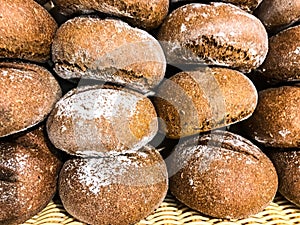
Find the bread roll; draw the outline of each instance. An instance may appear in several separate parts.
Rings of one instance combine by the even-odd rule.
[[[1,20],[0,27],[0,35],[1,39],[0,46],[0,58],[17,58],[29,60],[37,62],[45,62],[50,58],[51,46],[53,38],[57,28],[57,25],[55,21],[47,11],[40,5],[34,1],[22,0],[0,0],[0,16]]]
[[[172,194],[180,201],[193,209],[210,216],[220,218],[235,219],[246,218],[261,211],[270,204],[276,194],[278,181],[275,169],[268,157],[257,147],[247,140],[235,134],[223,131],[215,131],[210,134],[206,134],[202,136],[195,136],[184,141],[177,145],[174,151],[171,163],[169,164],[170,178],[170,189]]]
[[[168,179],[166,166],[162,158],[158,152],[154,150],[149,150],[148,147],[136,153],[104,158],[91,158],[70,160],[66,162],[60,174],[59,187],[59,191],[60,197],[65,208],[71,215],[83,222],[90,224],[96,224],[107,225],[111,224],[124,225],[133,224],[143,219],[153,212],[162,202],[166,194],[168,187]]]
[[[197,70],[188,72],[181,72],[164,81],[157,91],[154,101],[158,116],[163,119],[166,126],[161,128],[165,132],[167,137],[172,138],[179,138],[211,130],[220,127],[226,126],[248,118],[253,113],[257,103],[257,92],[255,87],[249,79],[241,73],[234,70],[223,68],[201,68]]]
[[[0,143],[0,224],[4,225],[21,224],[42,210],[50,202],[56,191],[58,175],[61,165],[62,165],[60,161],[50,150],[47,145],[47,141],[42,128],[38,128],[28,133],[27,133],[13,141],[6,142],[2,141]]]
[[[47,121],[47,128],[49,137],[52,143],[58,148],[70,154],[84,156],[105,156],[122,154],[126,152],[135,152],[149,142],[155,135],[158,129],[158,123],[156,113],[153,105],[149,99],[141,94],[127,89],[110,86],[84,86],[70,91],[56,104]]]
[[[284,86],[276,88],[270,88],[259,92],[258,106],[252,116],[247,120],[243,121],[240,125],[244,133],[251,138],[264,145],[267,146],[283,148],[290,148],[294,147],[299,148],[300,144],[300,86]]]
[[[167,16],[158,33],[158,39],[161,43],[166,55],[168,63],[172,65],[183,64],[193,64],[216,65],[235,68],[243,72],[248,72],[260,66],[266,57],[268,49],[268,38],[267,33],[263,25],[257,18],[250,14],[231,4],[219,3],[203,4],[196,3],[185,5],[177,9]]]
[[[266,27],[269,32],[274,33],[275,33],[287,27],[300,20],[300,4],[299,0],[264,0],[260,5],[255,12],[255,14],[262,22]]]
[[[169,4],[169,0],[147,0],[149,1],[129,0],[118,1],[102,0],[94,1],[86,0],[53,0],[62,13],[66,15],[77,13],[88,13],[97,12],[104,13],[115,16],[120,17],[128,21],[134,25],[140,27],[147,29],[152,29],[158,27],[162,22],[168,12]]]
[[[0,62],[0,120],[0,138],[26,129],[44,120],[61,96],[61,90],[59,85],[51,73],[44,68],[33,64],[26,63]]]
[[[274,36],[270,37],[269,42],[269,51],[265,61],[264,62],[261,67],[259,67],[257,71],[259,75],[263,77],[267,81],[271,83],[275,83],[291,81],[300,81],[300,70],[299,66],[300,56],[300,25],[299,25],[282,31]]]
[[[300,207],[300,178],[299,180],[300,174],[300,153],[299,149],[281,149],[277,150],[271,149],[268,155],[269,155],[277,171],[278,176],[279,180],[279,187],[278,189],[281,194],[290,201]]]
[[[142,92],[146,92],[153,88],[163,79],[166,68],[166,60],[162,49],[158,41],[148,33],[140,29],[131,27],[127,23],[114,19],[105,19],[86,17],[78,17],[68,21],[60,27],[55,37],[52,49],[52,58],[55,65],[55,71],[63,78],[67,79],[71,78],[96,79],[104,81],[117,83],[137,89]]]

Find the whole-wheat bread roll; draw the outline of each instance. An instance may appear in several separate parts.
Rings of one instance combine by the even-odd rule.
[[[266,155],[256,146],[241,136],[225,131],[213,131],[212,133],[199,136],[195,136],[185,140],[176,146],[169,166],[170,178],[170,189],[172,194],[179,200],[190,207],[212,217],[232,219],[246,218],[261,211],[270,204],[276,194],[278,182],[276,171],[272,163]]]
[[[113,225],[122,225],[135,224],[149,215],[161,204],[166,195],[168,187],[168,178],[166,165],[158,151],[145,146],[139,152],[111,157],[99,158],[74,159],[66,162],[60,174],[59,185],[59,195],[66,210],[73,216],[81,221],[90,224]]]
[[[1,21],[0,26],[0,35],[1,39],[0,44],[0,58],[19,58],[39,62],[45,62],[50,58],[51,46],[53,38],[57,29],[57,25],[55,21],[47,11],[47,10],[33,0],[0,0],[0,17]]]
[[[219,127],[223,127],[238,122],[247,118],[253,113],[257,104],[257,92],[255,87],[249,79],[241,73],[237,71],[225,68],[200,68],[199,70],[178,73],[162,83],[158,89],[154,99],[154,103],[158,115],[164,122],[165,126],[161,126],[161,130],[163,130],[167,137],[176,139],[187,136],[211,130]]]
[[[52,48],[52,57],[55,67],[55,71],[63,78],[68,79],[72,78],[93,79],[117,83],[137,89],[142,92],[146,92],[155,87],[164,78],[166,67],[166,60],[162,49],[158,41],[147,32],[137,28],[133,28],[123,21],[115,19],[103,19],[92,17],[77,17],[66,22],[59,28],[54,40]]]
[[[202,4],[198,3],[192,3],[183,6],[173,11],[166,19],[159,30],[158,39],[161,43],[166,55],[168,63],[172,65],[183,64],[199,64],[224,66],[238,69],[243,72],[248,72],[256,68],[262,64],[268,52],[268,35],[262,23],[254,16],[231,4],[221,3]]]
[[[56,104],[47,121],[47,128],[49,137],[52,143],[58,148],[70,154],[84,156],[101,156],[116,155],[136,151],[152,140],[158,129],[158,122],[156,113],[153,105],[147,97],[137,92],[128,89],[105,85],[103,86],[86,86],[71,90],[61,99]]]
[[[59,84],[51,73],[43,67],[28,63],[12,62],[0,62],[0,137],[2,137],[19,132],[35,125],[45,119],[61,96],[61,90]]]
[[[40,127],[38,128],[10,141],[1,141],[0,144],[0,225],[15,225],[20,224],[26,221],[46,207],[56,192],[59,171],[62,165],[61,161],[56,155],[52,153],[48,146],[49,142],[47,138],[44,134],[44,129]]]
[[[274,33],[275,33],[287,27],[300,20],[300,1],[298,0],[264,0],[260,5],[255,12],[255,14],[262,22],[266,27],[269,32]]]

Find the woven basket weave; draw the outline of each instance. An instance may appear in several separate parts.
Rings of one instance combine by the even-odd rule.
[[[184,224],[191,225],[212,225],[216,224],[221,225],[245,225],[249,224],[254,225],[262,224],[271,225],[291,225],[300,224],[300,209],[287,201],[282,197],[278,195],[270,205],[265,210],[250,218],[239,220],[223,220],[210,218],[190,209],[176,201],[172,196],[168,195],[159,208],[151,215],[137,224],[138,225],[180,225]],[[54,200],[40,213],[22,225],[86,225],[80,222],[68,215],[61,204],[58,200]]]

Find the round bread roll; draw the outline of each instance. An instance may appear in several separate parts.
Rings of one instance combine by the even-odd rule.
[[[1,39],[0,46],[0,58],[19,58],[39,62],[45,62],[50,58],[51,46],[53,38],[57,29],[57,25],[55,21],[47,11],[40,5],[34,1],[22,0],[0,0],[0,16],[1,20],[0,27],[0,35]]]
[[[162,202],[166,195],[168,187],[168,179],[166,166],[158,151],[145,147],[140,152],[112,157],[100,158],[72,159],[66,162],[60,174],[59,185],[59,193],[63,204],[68,213],[81,221],[90,224],[94,224],[111,225],[109,224],[124,225],[133,224],[143,219],[152,213]]]
[[[269,51],[265,61],[262,65],[257,71],[259,75],[263,76],[267,81],[272,83],[290,81],[300,81],[300,69],[299,65],[300,57],[300,25],[282,31],[269,39]]]
[[[261,65],[267,55],[268,47],[268,38],[267,33],[262,23],[254,16],[231,4],[219,3],[203,4],[195,3],[185,5],[177,9],[170,14],[164,22],[161,27],[158,34],[158,39],[161,43],[166,55],[168,63],[172,65],[183,64],[191,64],[200,63],[208,65],[217,65],[235,68],[243,72],[249,72]]]
[[[0,138],[26,129],[44,120],[46,116],[50,113],[56,102],[61,96],[61,90],[59,85],[51,73],[44,68],[33,64],[25,63],[20,63],[0,62]]]
[[[263,210],[273,199],[276,193],[278,181],[275,169],[268,157],[257,147],[247,140],[235,134],[223,131],[214,131],[213,133],[200,136],[196,136],[186,140],[178,145],[175,149],[170,167],[170,189],[172,194],[180,201],[193,209],[197,210],[202,213],[214,217],[232,219],[246,218]]]
[[[281,194],[287,199],[293,203],[300,207],[300,191],[299,193],[300,187],[300,153],[299,149],[292,150],[292,149],[283,149],[275,151],[273,150],[268,153],[276,169],[278,175],[279,181],[279,185],[278,189]]]
[[[111,86],[88,86],[75,89],[69,92],[58,102],[48,118],[47,125],[48,134],[51,141],[56,147],[70,154],[82,156],[101,156],[114,155],[127,152],[133,152],[139,149],[149,142],[155,135],[158,129],[158,122],[156,113],[153,105],[149,99],[143,95],[128,89],[124,89]]]
[[[62,165],[59,159],[51,152],[47,146],[47,141],[42,128],[38,128],[11,142],[0,142],[0,224],[2,225],[21,224],[42,210],[50,201],[53,197],[56,191],[58,175],[60,169]]]
[[[277,32],[287,27],[300,20],[300,1],[298,0],[264,0],[260,5],[255,12],[255,15],[260,19],[267,29],[269,31],[273,33]]]
[[[145,92],[154,87],[163,79],[166,69],[166,60],[162,49],[157,40],[145,31],[130,26],[126,23],[115,19],[105,19],[86,17],[78,17],[68,21],[60,27],[53,42],[52,51],[52,56],[55,66],[55,70],[61,77],[66,79],[73,78],[85,78],[94,79],[126,85],[139,90]]]
[[[239,7],[244,10],[248,12],[254,12],[252,11],[258,7],[258,5],[263,1],[261,0],[215,0],[218,1],[228,3],[230,3]],[[171,0],[172,3],[183,2],[191,2],[194,0]],[[209,2],[209,0],[203,0],[200,2]]]
[[[94,1],[86,0],[54,0],[55,5],[60,9],[61,13],[68,15],[76,13],[88,13],[97,12],[104,13],[119,17],[124,19],[134,25],[140,27],[147,29],[152,29],[158,27],[162,22],[168,12],[169,4],[169,0],[147,0],[149,1],[129,0],[118,1],[102,0]]]
[[[270,88],[259,92],[259,98],[257,107],[251,117],[239,124],[246,135],[260,143],[266,146],[286,148],[300,147],[300,86],[283,86],[276,88]]]
[[[247,118],[253,113],[257,103],[257,92],[252,82],[240,72],[234,70],[223,68],[203,68],[196,71],[178,73],[162,83],[159,87],[155,96],[154,103],[158,116],[164,120],[166,126],[162,126],[162,128],[168,138],[179,138],[222,127],[232,124]]]

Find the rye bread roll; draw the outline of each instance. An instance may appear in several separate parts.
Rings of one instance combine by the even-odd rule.
[[[166,166],[158,151],[145,147],[140,152],[112,157],[102,158],[98,158],[76,159],[67,161],[60,173],[59,186],[59,191],[60,197],[65,208],[70,214],[81,221],[90,224],[96,224],[107,225],[111,224],[118,225],[123,225],[134,224],[145,218],[153,212],[162,202],[166,195],[168,187],[168,179]]]
[[[49,137],[54,146],[70,154],[82,156],[102,156],[115,155],[128,152],[135,152],[149,142],[156,135],[158,128],[158,122],[156,113],[153,105],[149,99],[140,93],[127,89],[105,85],[103,86],[87,86],[74,89],[69,92],[60,100],[56,104],[47,121],[47,128]]]
[[[279,183],[278,191],[287,199],[291,202],[295,204],[300,207],[300,191],[299,193],[300,187],[300,149],[286,149],[274,150],[272,149],[268,154],[272,161],[276,169],[278,175]]]
[[[244,138],[235,134],[224,131],[215,131],[210,134],[206,134],[202,136],[197,136],[187,139],[176,146],[173,155],[172,162],[168,164],[170,176],[170,189],[172,194],[179,200],[191,208],[197,210],[202,213],[214,217],[232,219],[246,218],[261,211],[270,204],[276,194],[278,182],[275,169],[268,157],[256,146]]]
[[[137,28],[133,28],[123,21],[115,19],[103,19],[92,17],[77,17],[66,22],[59,28],[53,43],[52,50],[52,58],[55,65],[55,71],[63,78],[68,79],[73,78],[94,79],[126,85],[139,90],[145,92],[154,87],[163,79],[166,68],[166,60],[162,49],[158,41],[147,32]]]
[[[57,25],[55,21],[47,11],[47,10],[37,3],[33,1],[23,0],[0,0],[0,16],[1,20],[0,27],[0,35],[1,39],[0,46],[0,58],[17,58],[29,60],[37,62],[45,62],[50,58],[51,46],[53,38],[57,29]]]
[[[61,90],[58,83],[50,72],[43,67],[28,63],[8,62],[0,62],[0,137],[2,137],[19,132],[35,125],[44,120],[46,116],[50,113],[56,102],[61,96]]]
[[[300,4],[299,0],[264,0],[260,5],[255,12],[255,14],[262,22],[265,26],[269,32],[274,33],[286,28],[296,22],[300,20]]]
[[[57,187],[58,174],[62,164],[58,158],[50,150],[47,145],[47,139],[44,135],[42,128],[38,128],[12,141],[8,142],[1,141],[0,144],[0,224],[3,225],[21,224],[42,210],[48,204],[55,194]]]
[[[267,56],[263,64],[257,69],[258,75],[262,76],[267,82],[273,83],[293,81],[300,81],[300,69],[299,65],[300,57],[300,25],[292,27],[282,31],[274,36],[270,37],[269,42],[269,51]]]
[[[76,13],[89,13],[98,12],[107,14],[119,17],[127,21],[136,26],[147,29],[152,29],[158,27],[162,22],[168,12],[169,6],[169,0],[150,0],[146,1],[132,0],[115,1],[107,0],[89,1],[91,0],[54,0],[55,5],[59,8],[61,13],[68,15]]]
[[[165,125],[161,127],[168,138],[179,138],[211,130],[219,127],[223,127],[238,122],[247,118],[253,113],[257,103],[257,92],[255,87],[249,79],[241,73],[234,70],[223,68],[201,68],[196,71],[184,72],[178,73],[162,83],[159,87],[155,96],[154,103],[158,116],[164,121]]]
[[[252,139],[266,146],[282,148],[299,148],[300,146],[300,86],[284,86],[276,88],[270,88],[259,92],[258,104],[252,116],[248,119],[238,124],[246,135]]]
[[[249,72],[261,65],[267,55],[268,47],[268,38],[267,33],[262,23],[254,16],[231,4],[219,3],[204,4],[196,3],[185,5],[173,11],[166,19],[159,30],[158,39],[161,43],[166,55],[168,63],[172,65],[183,64],[194,64],[217,65],[235,68],[243,72]]]
[[[237,6],[246,11],[252,13],[254,9],[256,9],[258,6],[263,0],[213,0],[219,2],[230,3]],[[172,3],[183,2],[198,2],[195,0],[171,0]],[[209,0],[203,0],[201,1],[197,1],[200,2],[204,3],[208,2],[212,2]]]

